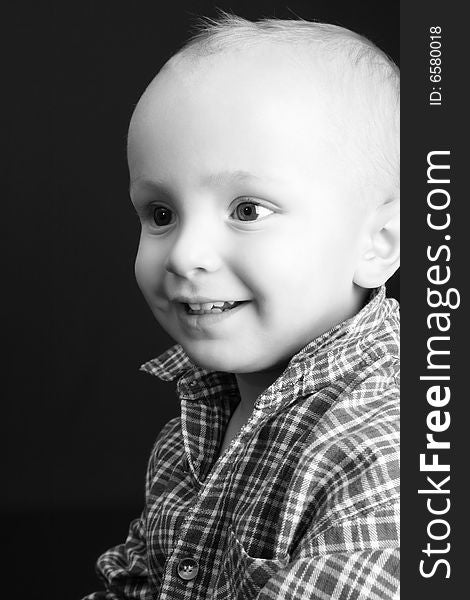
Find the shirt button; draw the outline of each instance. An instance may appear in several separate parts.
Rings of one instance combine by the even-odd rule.
[[[194,579],[197,575],[199,569],[199,565],[197,561],[191,557],[187,557],[180,560],[178,564],[177,571],[180,578],[184,580],[190,580]]]

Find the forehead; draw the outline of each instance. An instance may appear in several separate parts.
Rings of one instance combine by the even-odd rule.
[[[181,174],[197,168],[205,172],[230,171],[249,171],[258,174],[287,173],[295,177],[308,174],[320,177],[337,170],[337,177],[344,177],[346,164],[341,165],[344,155],[339,123],[344,120],[343,98],[320,65],[307,64],[305,60],[282,47],[261,46],[202,59],[172,60],[153,81],[139,102],[132,119],[129,134],[129,164],[132,178],[145,176],[145,171],[158,170],[161,177],[172,176],[175,169]]]
[[[257,46],[206,56],[173,57],[153,80],[139,102],[138,109],[157,107],[159,99],[162,105],[168,96],[181,102],[184,96],[216,102],[233,101],[243,102],[245,106],[262,102],[273,105],[275,101],[289,103],[292,109],[300,107],[313,100],[318,104],[321,99],[331,101],[332,97],[337,95],[331,80],[319,60],[315,61],[306,59],[305,53],[294,52],[289,46],[281,46],[274,44]]]

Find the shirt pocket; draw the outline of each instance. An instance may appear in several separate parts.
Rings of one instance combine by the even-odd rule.
[[[248,554],[230,526],[228,533],[228,539],[226,548],[223,554],[220,567],[215,584],[212,589],[211,600],[246,600],[250,598],[255,598],[270,578],[289,563],[289,556],[270,559],[253,557]]]

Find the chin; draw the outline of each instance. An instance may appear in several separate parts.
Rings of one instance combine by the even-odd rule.
[[[265,356],[264,360],[260,360],[253,356],[248,355],[247,353],[233,348],[229,348],[211,347],[196,348],[191,345],[182,344],[185,351],[192,363],[204,369],[232,373],[251,373],[261,371],[269,368],[277,361],[267,361]]]
[[[230,356],[230,353],[224,353],[198,350],[190,349],[183,346],[186,353],[189,357],[192,363],[207,370],[216,371],[229,372],[231,373],[240,372],[241,366],[235,356]]]

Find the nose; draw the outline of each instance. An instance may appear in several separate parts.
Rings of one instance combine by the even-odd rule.
[[[168,253],[165,265],[167,271],[176,275],[190,279],[199,273],[208,272],[208,273],[217,271],[220,267],[222,263],[220,251],[221,242],[215,234],[201,224],[194,223],[193,225],[188,224],[180,229]]]

